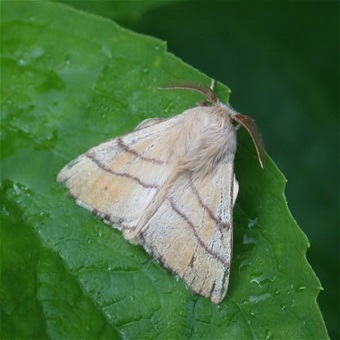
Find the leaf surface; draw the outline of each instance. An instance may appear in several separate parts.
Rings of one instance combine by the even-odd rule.
[[[218,307],[205,298],[192,295],[181,281],[170,275],[149,257],[142,248],[129,244],[118,231],[109,228],[67,197],[65,188],[55,181],[61,167],[91,147],[108,139],[130,131],[142,120],[149,117],[166,117],[180,113],[202,99],[198,94],[184,91],[158,91],[159,86],[182,81],[195,82],[209,85],[210,79],[167,52],[164,42],[123,29],[110,21],[56,3],[20,2],[5,2],[3,6],[1,55],[2,78],[1,97],[2,119],[1,139],[2,221],[1,225],[2,337],[101,338],[184,338],[323,338],[328,336],[316,301],[321,285],[304,257],[309,243],[290,214],[283,194],[286,180],[269,158],[265,171],[259,167],[255,150],[248,134],[240,129],[236,168],[236,174],[240,184],[240,192],[234,212],[234,251],[230,287],[226,298]],[[217,92],[221,100],[228,101],[228,88],[218,83]]]

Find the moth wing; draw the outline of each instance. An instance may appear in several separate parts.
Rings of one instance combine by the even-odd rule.
[[[159,262],[169,270],[185,281],[192,291],[210,299],[215,303],[221,302],[227,292],[232,252],[232,212],[238,191],[238,184],[234,176],[233,162],[218,165],[212,174],[208,175],[203,178],[186,175],[180,175],[169,191],[167,196],[157,211],[145,226],[138,236],[139,241],[150,254],[157,258]]]
[[[66,165],[57,176],[58,181],[63,182],[69,190],[71,196],[75,198],[78,204],[86,208],[103,219],[107,223],[121,229],[134,227],[136,222],[168,175],[167,158],[167,153],[178,128],[178,122],[181,116],[176,116],[167,120],[153,120],[144,125],[140,124],[137,130],[118,138],[109,140],[91,149]]]

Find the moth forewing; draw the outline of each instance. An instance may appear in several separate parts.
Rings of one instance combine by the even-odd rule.
[[[164,150],[168,149],[169,140],[166,135],[172,135],[176,132],[178,115],[171,119],[136,130],[130,133],[103,143],[91,149],[64,167],[59,173],[57,179],[68,187],[70,194],[76,199],[78,203],[86,207],[101,218],[107,223],[125,231],[134,229],[134,225],[143,213],[159,188],[168,177],[167,154]],[[160,154],[159,150],[163,150]]]
[[[185,281],[192,291],[211,299],[215,303],[221,302],[226,293],[229,281],[232,243],[232,209],[234,189],[238,185],[234,183],[233,163],[220,163],[215,172],[206,176],[198,176],[194,177],[190,174],[184,174],[178,177],[168,192],[167,198],[141,231],[139,237],[145,249],[170,271]]]
[[[220,303],[226,295],[229,281],[232,246],[233,209],[238,191],[238,185],[234,173],[234,158],[236,150],[236,131],[233,120],[244,126],[252,136],[262,165],[262,147],[252,120],[234,112],[228,106],[221,104],[211,89],[196,85],[181,85],[173,88],[194,90],[204,95],[214,105],[193,108],[169,119],[156,118],[144,121],[132,132],[105,142],[91,149],[64,167],[58,175],[58,181],[63,182],[80,205],[88,209],[113,227],[122,231],[125,238],[131,242],[141,244],[149,254],[170,271],[182,279],[192,291],[211,299],[215,303]]]

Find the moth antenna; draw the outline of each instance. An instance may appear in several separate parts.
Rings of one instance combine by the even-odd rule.
[[[214,104],[219,104],[219,100],[213,91],[213,88],[215,84],[215,80],[212,80],[211,86],[209,87],[199,84],[171,84],[166,86],[162,86],[158,88],[161,89],[179,89],[195,91],[203,95],[207,100],[208,101]]]
[[[263,140],[254,120],[248,116],[241,114],[232,114],[231,119],[235,121],[244,127],[248,132],[251,137],[256,150],[259,162],[261,167],[264,168],[265,154],[265,150]]]

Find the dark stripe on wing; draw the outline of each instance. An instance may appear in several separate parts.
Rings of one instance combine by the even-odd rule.
[[[145,188],[157,189],[158,185],[143,182],[141,179],[128,173],[124,172],[118,172],[111,169],[107,167],[97,159],[94,155],[90,153],[86,153],[85,156],[89,159],[93,161],[96,165],[104,171],[113,175],[121,177],[124,177],[134,181]]]
[[[199,203],[204,210],[207,211],[207,212],[210,217],[217,225],[220,231],[222,232],[223,229],[227,229],[228,230],[230,229],[230,225],[229,223],[225,223],[221,221],[216,217],[215,216],[211,209],[205,204],[203,202],[198,191],[192,182],[192,180],[190,180],[191,187],[194,194],[197,198]]]
[[[168,198],[168,199],[173,210],[190,226],[197,240],[201,247],[203,247],[206,251],[208,253],[215,259],[223,264],[223,266],[228,268],[229,264],[218,254],[210,249],[208,247],[199,236],[194,225],[184,213],[179,210],[176,206],[174,202],[171,198]]]
[[[165,164],[165,162],[155,158],[147,157],[146,157],[142,155],[136,151],[132,149],[127,145],[124,142],[121,138],[117,138],[117,142],[118,144],[124,151],[133,155],[144,161],[149,162],[155,164],[161,165]]]

